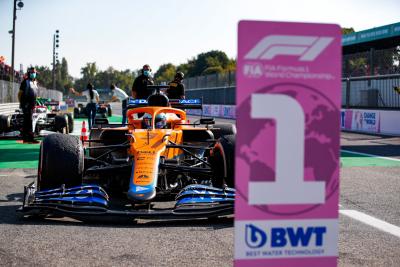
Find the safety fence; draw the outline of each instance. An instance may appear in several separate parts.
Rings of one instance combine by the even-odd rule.
[[[20,85],[20,84],[7,81],[0,80],[0,103],[9,103],[18,102],[18,93]],[[43,87],[39,87],[38,94],[38,96],[46,98],[50,98],[57,101],[61,101],[63,96],[62,92],[54,90],[49,90]]]
[[[393,74],[391,75],[385,75],[369,76],[345,78],[342,79],[342,107],[351,108],[362,108],[385,109],[400,109],[400,74]],[[186,90],[186,94],[187,98],[202,98],[204,104],[225,105],[235,105],[236,90],[236,86],[229,86],[225,87],[218,87],[190,88]]]
[[[234,71],[230,71],[232,72],[218,73],[193,77],[188,78],[184,80],[185,87],[189,89],[204,88],[213,88],[232,87],[236,85],[236,76]]]
[[[383,75],[359,77],[343,78],[342,81],[342,107],[349,108],[362,108],[385,109],[400,109],[400,74],[394,74],[392,75]]]
[[[4,104],[0,104],[0,115],[5,114],[10,114],[14,112],[15,110],[19,108],[19,103],[6,103]]]

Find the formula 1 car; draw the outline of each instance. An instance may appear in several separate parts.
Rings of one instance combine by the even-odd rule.
[[[100,102],[97,107],[96,114],[96,118],[104,118],[111,117],[112,115],[112,109],[110,104],[108,104],[104,101],[100,101]],[[74,117],[77,118],[86,118],[88,117],[88,113],[86,109],[86,103],[81,102],[77,101],[76,107],[74,109]]]
[[[63,133],[68,133],[72,132],[73,128],[73,119],[72,114],[68,113],[59,113],[57,110],[53,109],[50,110],[49,107],[59,105],[59,102],[56,101],[52,103],[48,101],[47,102],[42,99],[37,99],[36,104],[33,111],[32,122],[32,128],[35,135],[40,135],[41,130],[53,131]],[[17,109],[14,113],[7,115],[0,115],[0,133],[6,134],[5,133],[21,131],[23,124],[24,118],[23,114],[21,110]]]
[[[25,187],[23,206],[18,210],[25,216],[66,216],[79,219],[95,219],[100,216],[109,218],[124,217],[131,219],[146,218],[209,218],[232,214],[235,193],[234,184],[234,152],[236,128],[230,124],[216,125],[213,118],[203,118],[192,123],[188,121],[184,109],[202,108],[200,99],[170,100],[158,90],[164,86],[152,86],[157,91],[147,99],[130,99],[128,103],[128,125],[104,124],[91,129],[89,140],[83,142],[86,149],[77,137],[60,134],[48,135],[41,144],[37,181]],[[168,206],[157,207],[160,202]]]

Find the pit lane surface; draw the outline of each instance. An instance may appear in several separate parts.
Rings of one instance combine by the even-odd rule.
[[[9,266],[40,266],[44,265],[71,266],[107,266],[111,265],[146,266],[197,266],[202,265],[231,266],[233,258],[233,220],[229,218],[217,221],[201,220],[163,222],[159,221],[141,220],[136,223],[118,222],[112,224],[100,223],[85,224],[71,219],[59,218],[48,220],[19,220],[14,210],[21,204],[23,186],[34,180],[36,176],[36,168],[18,168],[0,170],[0,265]],[[399,198],[400,186],[400,165],[395,161],[346,152],[342,153],[341,186],[341,211],[349,210],[372,216],[396,227],[400,227],[400,202]],[[400,266],[400,237],[365,223],[359,218],[350,217],[342,212],[340,216],[339,259],[339,266]],[[360,134],[342,133],[342,149],[400,159],[400,138],[372,136]],[[0,153],[4,152],[0,143]],[[74,131],[79,134],[80,130]]]

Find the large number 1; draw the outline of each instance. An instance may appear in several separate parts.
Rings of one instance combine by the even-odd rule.
[[[249,204],[255,205],[276,204],[317,204],[325,202],[325,181],[304,181],[304,164],[305,128],[304,113],[302,108],[296,100],[286,95],[264,94],[253,94],[251,100],[251,117],[254,119],[274,119],[276,122],[276,152],[275,181],[256,182],[251,180],[249,183]]]

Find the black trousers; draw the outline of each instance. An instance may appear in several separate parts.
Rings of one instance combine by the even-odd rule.
[[[23,113],[23,122],[22,133],[22,137],[24,141],[33,141],[34,139],[34,135],[32,127],[32,121],[33,109],[31,108],[24,108],[22,109]]]

